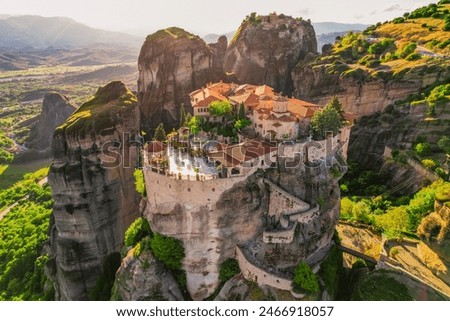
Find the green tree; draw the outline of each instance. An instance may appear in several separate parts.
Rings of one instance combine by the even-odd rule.
[[[125,233],[124,240],[125,245],[128,246],[134,246],[145,237],[152,234],[150,227],[150,226],[147,220],[141,217],[140,217],[134,221],[128,228]]]
[[[440,138],[438,142],[438,147],[443,150],[446,154],[450,154],[450,137],[448,136],[444,136]]]
[[[193,116],[189,113],[187,113],[185,118],[185,122],[183,126],[188,126],[188,125],[191,120]]]
[[[236,259],[230,258],[221,263],[220,268],[219,275],[219,279],[221,282],[225,282],[232,278],[232,277],[237,274],[241,272],[240,271],[239,265]]]
[[[245,113],[245,107],[243,103],[242,102],[239,106],[238,115],[238,120],[244,119],[246,118]]]
[[[144,175],[142,169],[135,169],[134,173],[133,173],[135,181],[135,188],[138,193],[143,197],[147,196],[146,195],[146,190],[145,186]]]
[[[164,125],[161,123],[160,123],[155,130],[155,131],[154,135],[153,140],[160,141],[165,141],[167,138],[166,133],[164,129]]]
[[[376,226],[380,228],[390,237],[398,237],[404,232],[408,231],[408,223],[409,219],[405,207],[401,206],[402,207],[397,207],[390,210],[386,214],[380,215],[375,217]]]
[[[328,104],[329,106],[337,111],[341,117],[342,121],[344,120],[344,111],[342,105],[339,100],[335,95]]]
[[[415,146],[415,150],[419,156],[425,156],[429,154],[431,150],[431,147],[429,143],[423,142],[425,143],[419,143]]]
[[[172,270],[180,270],[182,266],[182,261],[184,257],[184,249],[181,241],[171,237],[164,236],[160,234],[156,233],[153,237],[150,242],[150,246],[153,253],[166,267]]]
[[[229,117],[232,115],[233,107],[231,103],[227,100],[223,101],[215,101],[210,104],[209,109],[211,115],[220,117],[224,116]]]
[[[318,278],[313,272],[310,267],[306,262],[302,261],[295,269],[294,273],[293,284],[293,290],[298,293],[305,291],[311,293],[317,293],[319,289],[319,285]]]
[[[331,104],[327,104],[324,108],[316,112],[313,116],[311,120],[311,128],[314,139],[320,140],[325,138],[325,134],[328,132],[333,132],[333,135],[336,135],[343,126],[343,121],[342,116]]]
[[[184,103],[182,103],[180,109],[180,127],[186,126],[186,113]]]
[[[191,118],[188,124],[189,129],[190,127],[190,132],[195,135],[199,133],[201,128],[203,118],[201,117],[195,116]]]
[[[241,118],[243,119],[239,119],[234,123],[235,128],[239,130],[249,126],[252,124],[250,120],[246,118]]]

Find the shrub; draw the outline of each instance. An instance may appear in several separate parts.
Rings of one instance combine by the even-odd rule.
[[[414,148],[418,155],[421,156],[425,156],[430,153],[431,149],[431,147],[429,143],[423,142],[425,143],[418,143]]]
[[[319,274],[320,274],[322,280],[324,281],[325,287],[330,295],[334,298],[335,291],[337,287],[339,279],[339,275],[342,269],[343,265],[343,259],[342,252],[335,246],[333,246],[330,251],[327,257],[321,264],[320,270]]]
[[[152,233],[149,224],[147,220],[141,217],[137,219],[128,227],[128,228],[125,233],[124,242],[126,246],[134,246],[145,237],[151,235]]]
[[[421,55],[418,53],[412,53],[408,55],[405,59],[408,61],[414,61],[420,59],[421,59]]]
[[[210,104],[209,109],[211,115],[220,117],[223,116],[227,116],[231,115],[233,108],[230,102],[228,101],[215,101]]]
[[[135,169],[134,173],[133,173],[135,181],[135,188],[138,193],[143,197],[147,196],[146,195],[146,189],[145,185],[144,176],[142,169]]]
[[[443,136],[439,139],[438,143],[438,147],[443,150],[446,154],[450,154],[450,136]]]
[[[393,21],[394,24],[398,24],[403,23],[405,22],[405,18],[403,17],[396,17],[398,18],[394,18]]]
[[[293,290],[298,293],[305,291],[309,293],[317,293],[319,289],[319,285],[318,278],[313,272],[310,267],[307,263],[303,261],[295,268],[293,282]]]
[[[436,106],[439,102],[444,103],[448,101],[449,100],[447,96],[449,96],[450,94],[450,84],[445,84],[443,85],[437,86],[432,90],[427,98],[427,103],[431,106]]]
[[[412,42],[406,44],[401,50],[397,52],[397,55],[401,58],[405,58],[411,54],[414,53],[417,47],[417,44]]]
[[[423,166],[427,168],[428,169],[433,169],[437,167],[438,165],[434,160],[430,159],[423,159],[422,162]]]
[[[368,51],[370,54],[374,54],[379,55],[383,53],[391,47],[395,46],[394,45],[394,40],[389,38],[385,38],[369,46]]]
[[[153,237],[150,242],[150,246],[153,253],[166,267],[172,270],[180,270],[182,266],[182,261],[184,257],[184,249],[181,241],[171,237],[164,236],[158,233],[156,233]]]
[[[219,277],[220,282],[225,282],[227,281],[240,272],[238,261],[232,258],[230,258],[222,262],[220,266]]]

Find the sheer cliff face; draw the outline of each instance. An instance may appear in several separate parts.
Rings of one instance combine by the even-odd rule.
[[[310,22],[302,21],[280,15],[256,17],[262,21],[250,22],[248,17],[241,25],[236,33],[227,50],[224,65],[225,72],[234,72],[241,83],[265,84],[274,87],[276,91],[286,94],[291,94],[293,90],[291,71],[307,54],[317,52],[317,44],[314,30]]]
[[[57,299],[66,300],[83,300],[92,298],[92,288],[109,283],[120,263],[120,257],[118,253],[123,245],[124,232],[129,225],[139,214],[139,197],[135,191],[133,173],[138,157],[136,148],[131,147],[138,134],[139,114],[136,97],[121,82],[113,82],[100,88],[93,99],[84,104],[61,126],[57,128],[54,135],[52,147],[54,159],[47,179],[52,188],[54,200],[53,218],[55,223],[51,230],[51,259],[46,269],[56,288]]]
[[[295,88],[294,96],[303,99],[314,102],[320,105],[326,105],[335,95],[342,104],[345,111],[352,113],[360,117],[383,111],[389,104],[393,104],[395,101],[404,99],[411,94],[415,94],[420,90],[438,82],[445,81],[450,75],[449,69],[438,65],[434,66],[422,66],[402,71],[396,76],[386,73],[382,71],[374,76],[363,72],[356,72],[351,75],[344,75],[343,73],[332,71],[331,64],[317,64],[313,62],[307,63],[300,63],[292,72],[293,83]]]
[[[217,81],[223,78],[222,62],[226,45],[226,39],[221,38],[218,43],[210,47],[199,37],[178,28],[173,27],[161,30],[147,37],[141,49],[138,65],[139,70],[138,93],[143,126],[148,130],[162,122],[169,128],[179,126],[180,105],[184,103],[186,107],[190,106],[189,93],[211,81]]]
[[[51,92],[46,94],[43,101],[42,110],[37,122],[31,129],[30,137],[27,146],[38,150],[44,150],[51,147],[50,145],[54,131],[58,126],[65,122],[68,117],[78,108],[73,104],[72,104],[68,98],[55,92]]]

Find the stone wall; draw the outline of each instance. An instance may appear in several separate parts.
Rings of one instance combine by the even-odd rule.
[[[146,187],[148,203],[153,208],[161,209],[170,204],[174,204],[174,202],[188,203],[197,206],[205,206],[212,210],[214,205],[219,199],[223,192],[231,188],[235,184],[245,180],[247,176],[240,176],[228,178],[201,181],[184,179],[178,180],[166,175],[157,173],[153,171],[148,166],[143,169]]]
[[[236,247],[236,258],[239,264],[240,269],[244,276],[247,280],[251,280],[261,285],[267,285],[278,289],[283,290],[291,291],[292,287],[292,280],[285,277],[280,276],[267,271],[260,267],[252,263],[247,259],[242,250],[238,247]]]
[[[309,204],[290,194],[285,191],[268,180],[266,178],[264,181],[269,187],[270,192],[269,215],[277,217],[276,218],[278,222],[281,216],[305,211],[311,208]]]
[[[295,222],[292,227],[293,228],[285,230],[269,231],[264,231],[263,234],[263,242],[265,243],[284,244],[288,244],[293,242],[295,234],[295,229],[297,225],[297,222]]]
[[[295,221],[294,220],[300,223],[306,224],[308,223],[320,214],[319,211],[320,210],[318,206],[315,207],[305,212],[300,213],[291,215],[290,214],[289,218],[291,221]]]

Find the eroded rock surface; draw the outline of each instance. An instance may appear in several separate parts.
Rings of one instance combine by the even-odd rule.
[[[120,82],[113,82],[98,90],[93,99],[84,104],[61,126],[55,132],[52,147],[54,159],[47,179],[52,188],[54,203],[50,241],[51,253],[46,270],[56,289],[56,299],[73,300],[100,299],[93,294],[93,289],[101,287],[111,281],[120,263],[120,249],[122,248],[125,229],[139,216],[139,197],[135,190],[133,174],[134,168],[137,164],[137,150],[132,147],[139,132],[139,114],[136,97]]]
[[[137,257],[133,257],[133,250],[130,250],[127,256],[123,259],[120,267],[116,275],[116,279],[114,289],[112,296],[113,300],[134,301],[163,301],[161,300],[177,301],[184,300],[183,296],[178,284],[173,277],[164,267],[162,263],[157,260],[149,250],[145,250]]]
[[[138,90],[138,95],[142,117],[142,122],[145,128],[153,128],[162,122],[168,128],[179,127],[180,107],[183,102],[186,107],[190,107],[189,93],[203,86],[208,82],[218,81],[224,78],[222,63],[226,45],[226,37],[220,38],[217,44],[209,46],[199,37],[179,28],[171,27],[154,33],[148,36],[141,49],[138,64],[139,71]]]
[[[236,33],[227,50],[224,65],[225,72],[234,72],[241,83],[264,84],[271,86],[278,92],[290,95],[294,89],[291,77],[291,71],[307,54],[317,52],[317,43],[313,27],[309,22],[282,15],[272,14],[268,16],[260,16],[253,18],[248,17],[244,20]]]

